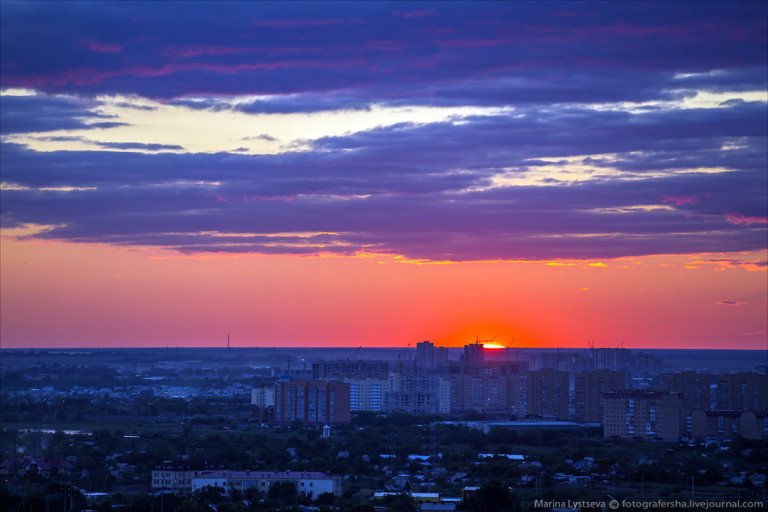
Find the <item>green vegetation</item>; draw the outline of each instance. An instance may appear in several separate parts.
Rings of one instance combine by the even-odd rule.
[[[441,418],[400,414],[356,413],[351,424],[335,426],[330,438],[322,438],[322,428],[297,424],[277,427],[263,426],[268,414],[251,405],[245,391],[263,380],[250,369],[221,365],[212,370],[155,368],[151,376],[102,366],[81,367],[77,356],[61,356],[61,362],[41,361],[23,370],[5,369],[0,396],[0,460],[29,456],[70,458],[75,470],[52,476],[32,473],[1,475],[0,510],[21,511],[85,510],[162,512],[175,511],[235,511],[300,510],[302,506],[316,506],[322,512],[371,512],[374,506],[398,512],[418,509],[417,503],[403,493],[373,502],[372,493],[392,485],[395,476],[407,474],[414,492],[432,492],[460,499],[466,487],[476,487],[459,506],[459,511],[532,510],[534,500],[599,500],[609,495],[619,499],[701,497],[729,499],[765,499],[765,489],[751,482],[767,469],[768,443],[738,439],[722,447],[668,443],[605,442],[599,428],[580,432],[539,430],[519,432],[496,428],[487,433],[463,425],[440,423]],[[173,460],[206,461],[234,470],[323,471],[343,477],[343,495],[322,495],[312,503],[289,487],[276,486],[263,495],[251,490],[243,496],[227,496],[212,488],[189,497],[153,493],[150,474],[154,465]],[[186,385],[205,391],[185,399],[163,390]],[[480,454],[523,454],[525,462],[499,457],[479,458]],[[432,457],[428,461],[408,458],[413,454]],[[119,360],[120,354],[103,353],[101,357]],[[90,492],[107,493],[100,498],[85,497]],[[583,482],[569,482],[569,477],[589,477]],[[228,395],[222,391],[228,387],[241,390]]]
[[[370,511],[372,490],[383,489],[396,474],[408,474],[414,491],[460,497],[466,485],[480,486],[463,506],[465,510],[528,510],[536,498],[583,500],[610,495],[619,499],[690,496],[694,482],[696,496],[762,498],[765,490],[753,487],[748,477],[763,471],[768,455],[768,443],[736,439],[726,449],[674,443],[605,442],[597,432],[590,435],[561,431],[518,432],[496,428],[487,434],[465,426],[432,422],[433,418],[396,414],[356,414],[352,423],[334,428],[331,438],[322,438],[320,428],[295,425],[273,428],[213,430],[206,423],[187,420],[167,429],[124,430],[120,424],[104,425],[87,435],[68,435],[59,430],[50,434],[21,430],[5,423],[1,436],[5,459],[15,450],[47,456],[74,457],[75,472],[48,478],[33,474],[6,477],[0,493],[0,507],[4,510],[46,510],[46,506],[60,509],[66,494],[73,510],[91,509],[156,511],[165,510],[210,510],[209,503],[221,511],[294,510],[307,499],[297,496],[295,488],[275,486],[266,495],[230,496],[212,490],[193,496],[153,495],[150,482],[152,468],[163,461],[183,459],[214,462],[233,470],[324,471],[345,477],[342,497],[324,496],[312,504],[324,511]],[[569,484],[558,475],[593,475],[590,482],[578,485]],[[404,495],[382,504],[392,510],[409,510]],[[526,464],[502,457],[479,459],[480,454],[524,454]],[[106,492],[109,496],[87,504],[80,490]],[[410,454],[435,455],[438,461],[408,460]],[[729,481],[733,477],[746,477],[741,484]]]

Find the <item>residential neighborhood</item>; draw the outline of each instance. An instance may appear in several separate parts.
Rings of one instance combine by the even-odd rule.
[[[679,368],[663,369],[661,375],[637,374],[631,365],[571,372],[589,352],[552,357],[532,352],[508,362],[506,352],[479,352],[473,346],[451,351],[443,362],[403,355],[402,351],[321,351],[315,354],[249,352],[251,363],[224,350],[209,350],[207,363],[191,362],[195,352],[177,351],[174,358],[164,351],[68,353],[3,352],[2,500],[11,505],[27,492],[27,503],[69,499],[68,510],[154,507],[187,510],[199,506],[251,510],[479,510],[484,499],[506,504],[514,510],[533,510],[537,499],[582,499],[610,496],[669,498],[683,496],[764,500],[766,475],[765,374],[744,368],[728,373],[713,363],[710,374]],[[452,387],[407,391],[423,397],[417,411],[403,407],[404,381],[418,385],[456,375],[450,368],[459,368],[458,376],[480,369],[467,383],[483,383],[486,392],[504,381],[510,400],[470,407],[453,396],[463,378],[454,378]],[[353,391],[370,371],[373,381],[394,383],[382,389],[381,400],[355,401]],[[541,414],[520,414],[519,396]],[[465,404],[441,414],[441,399]],[[508,369],[510,376],[493,376],[499,366]],[[280,412],[280,395],[292,409]],[[611,381],[634,385],[617,390]],[[426,379],[402,380],[408,375],[423,375]],[[534,395],[523,393],[532,386],[538,389]],[[670,353],[666,365],[678,364]],[[142,362],[156,356],[156,365]],[[537,405],[535,397],[549,397]]]

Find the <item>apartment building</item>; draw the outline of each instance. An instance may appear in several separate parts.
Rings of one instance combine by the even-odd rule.
[[[251,404],[261,408],[266,408],[275,405],[275,387],[254,387],[251,391]]]
[[[390,364],[388,361],[376,360],[339,360],[325,361],[321,360],[313,363],[311,371],[313,380],[374,379],[386,379],[390,369]]]
[[[193,478],[192,490],[197,491],[209,486],[222,488],[228,497],[235,492],[244,493],[249,488],[254,488],[263,493],[267,493],[272,485],[278,482],[295,484],[299,496],[307,496],[315,500],[320,494],[331,493],[340,497],[342,490],[341,478],[324,472],[306,472],[290,471],[280,472],[258,471],[235,471],[219,470],[202,474]]]
[[[691,437],[698,439],[726,439],[738,436],[748,439],[768,439],[768,411],[736,410],[712,410],[696,409],[691,412]]]
[[[319,425],[344,423],[350,421],[350,383],[340,382],[289,380],[285,375],[275,385],[275,399],[274,422],[278,424],[285,424],[297,421],[307,424]]]
[[[400,367],[397,371],[389,372],[389,386],[387,394],[387,410],[415,414],[434,414],[438,412],[439,406],[439,378],[437,374],[420,371],[417,366]]]
[[[442,382],[442,391],[450,393],[450,406],[452,411],[466,411],[471,410],[506,413],[515,411],[517,403],[516,385],[519,366],[517,362],[503,361],[488,361],[479,353],[470,351],[461,361],[452,361],[442,365],[438,369]]]
[[[207,463],[193,463],[174,461],[168,461],[153,467],[152,474],[151,488],[154,490],[170,490],[177,494],[188,494],[192,492],[194,478],[208,472],[218,470],[224,469],[223,465]]]
[[[551,369],[542,369],[534,371],[525,371],[520,373],[517,379],[516,393],[518,398],[518,417],[527,417],[531,416],[548,417],[560,420],[567,420],[569,416],[569,380],[568,373]]]
[[[604,410],[603,425],[605,438],[616,438],[654,440],[675,441],[680,437],[680,395],[661,390],[625,390],[608,392],[604,394]]]
[[[688,411],[699,408],[706,409],[710,409],[711,399],[711,384],[713,377],[711,374],[701,374],[691,371],[683,371],[685,372],[667,373],[659,376],[659,388],[674,393],[679,393],[681,396],[681,407],[684,411]]]
[[[387,393],[389,389],[389,379],[344,379],[350,385],[350,411],[372,411],[377,412],[386,411],[387,403]]]
[[[752,372],[739,372],[741,373],[716,375],[715,409],[728,410],[763,410],[768,408],[768,376]]]
[[[448,359],[448,349],[445,347],[438,347],[428,341],[424,341],[417,344],[416,349],[416,365],[422,368],[435,368],[440,364],[446,362]]]
[[[622,390],[626,388],[626,377],[625,373],[606,370],[587,371],[574,374],[574,421],[581,422],[602,422],[604,413],[604,393],[612,391]]]

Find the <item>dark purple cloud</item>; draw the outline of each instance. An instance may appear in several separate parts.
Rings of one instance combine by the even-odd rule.
[[[107,149],[139,150],[156,151],[182,150],[184,148],[179,145],[172,145],[153,143],[125,142],[94,142],[97,146]]]
[[[307,150],[274,155],[196,154],[145,151],[183,151],[183,147],[150,141],[112,142],[78,139],[101,147],[98,151],[35,152],[19,144],[2,144],[2,225],[40,224],[54,227],[36,237],[127,245],[154,245],[184,252],[349,253],[363,250],[430,259],[587,258],[759,250],[767,247],[767,103],[730,99],[715,109],[674,109],[652,104],[639,111],[604,106],[621,102],[670,102],[702,92],[766,91],[767,8],[765,2],[593,3],[572,2],[412,3],[124,2],[118,3],[0,2],[0,82],[3,88],[29,87],[40,95],[2,97],[2,135],[117,126],[120,122],[100,114],[98,94],[141,96],[195,109],[248,113],[305,113],[339,110],[370,110],[374,105],[507,107],[509,111],[427,124],[401,124],[307,142]],[[550,186],[523,185],[490,187],[499,174],[528,177],[542,164],[563,170],[544,179]],[[590,179],[568,179],[573,161],[592,172]],[[276,140],[261,127],[241,139]],[[234,105],[238,95],[269,96]],[[294,232],[334,233],[305,237],[278,235]],[[714,168],[728,169],[721,173],[699,171]]]
[[[56,131],[54,130],[105,128],[125,125],[124,123],[113,121],[99,121],[110,117],[92,112],[93,102],[64,97],[34,96],[1,96],[0,101],[0,125],[4,135],[15,133]]]
[[[463,84],[477,80],[498,81],[503,93],[505,80],[531,75],[544,89],[589,91],[589,87],[614,82],[613,92],[626,96],[634,89],[643,98],[650,92],[632,83],[648,72],[665,82],[670,73],[764,68],[766,57],[766,5],[759,2],[713,2],[652,4],[623,2],[619,5],[583,3],[469,3],[413,4],[372,3],[302,4],[300,17],[293,6],[276,3],[218,2],[215,8],[204,2],[176,3],[9,3],[2,4],[2,86],[31,86],[48,92],[75,91],[82,94],[111,93],[136,93],[158,99],[201,93],[236,94],[285,94],[366,89],[379,90],[377,100],[412,98],[412,90],[432,90],[435,100],[469,94]],[[404,17],[403,12],[430,13],[422,16]],[[479,94],[473,99],[483,102],[488,97]]]
[[[606,187],[599,184],[580,185],[572,189],[557,187],[519,187],[483,192],[411,196],[389,195],[341,200],[319,196],[302,196],[289,201],[234,199],[223,202],[195,186],[149,187],[125,190],[118,186],[77,192],[6,191],[3,206],[3,219],[66,224],[42,236],[76,241],[171,247],[183,251],[261,251],[265,237],[212,237],[204,232],[245,233],[272,233],[306,231],[333,231],[332,240],[346,245],[331,248],[342,253],[363,250],[405,254],[411,257],[437,259],[542,258],[587,258],[666,253],[741,251],[760,249],[765,243],[765,227],[734,225],[727,220],[725,212],[698,214],[683,210],[676,212],[658,211],[628,214],[594,213],[594,209],[621,206],[628,200],[639,204],[652,200],[653,190],[639,190],[630,183],[622,182]],[[310,239],[303,241],[317,252],[320,241]],[[714,189],[718,184],[716,180],[708,185]],[[277,242],[296,241],[289,238]]]
[[[337,233],[333,252],[378,251],[431,259],[562,258],[612,257],[647,254],[757,250],[766,245],[765,106],[744,103],[729,108],[634,114],[573,109],[559,112],[472,118],[457,126],[449,122],[418,126],[406,124],[317,141],[311,151],[278,155],[184,154],[148,154],[104,152],[35,153],[10,144],[3,149],[7,181],[28,187],[98,187],[75,192],[6,190],[2,207],[5,224],[61,224],[42,236],[79,241],[158,245],[184,251],[284,252],[289,253],[323,250],[315,240],[305,240],[306,247],[266,245],[247,238],[214,237],[197,234],[208,232],[261,234],[312,231]],[[601,179],[563,186],[519,186],[487,189],[494,174],[510,167],[523,175],[537,164],[559,165],[557,161],[535,161],[534,157],[564,158],[576,156],[606,176]],[[731,172],[675,174],[674,170],[723,167]],[[607,170],[605,160],[583,156],[605,152],[620,153]],[[626,206],[676,206],[676,210],[626,211]],[[738,139],[741,149],[722,151],[723,142]],[[616,169],[632,179],[617,180]]]

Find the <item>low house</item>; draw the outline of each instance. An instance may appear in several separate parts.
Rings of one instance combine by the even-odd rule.
[[[410,477],[407,475],[398,475],[385,485],[385,489],[387,492],[400,493],[409,493],[413,490],[410,481]]]
[[[484,453],[479,453],[478,458],[482,459],[499,457],[500,458],[505,458],[509,460],[521,462],[525,461],[524,455],[516,454],[506,454]]]
[[[465,472],[456,472],[455,474],[450,477],[451,484],[452,483],[462,483],[467,481],[469,476],[469,474]]]
[[[64,458],[58,457],[45,458],[41,457],[24,457],[15,459],[7,459],[0,463],[0,474],[15,474],[21,476],[28,472],[37,473],[44,477],[49,478],[58,475],[69,475],[75,467]]]
[[[582,475],[568,475],[568,483],[574,485],[588,485],[592,480],[590,476]]]
[[[431,511],[432,512],[452,512],[456,510],[456,503],[448,503],[442,502],[438,503],[428,502],[423,502],[420,509],[423,512]]]

